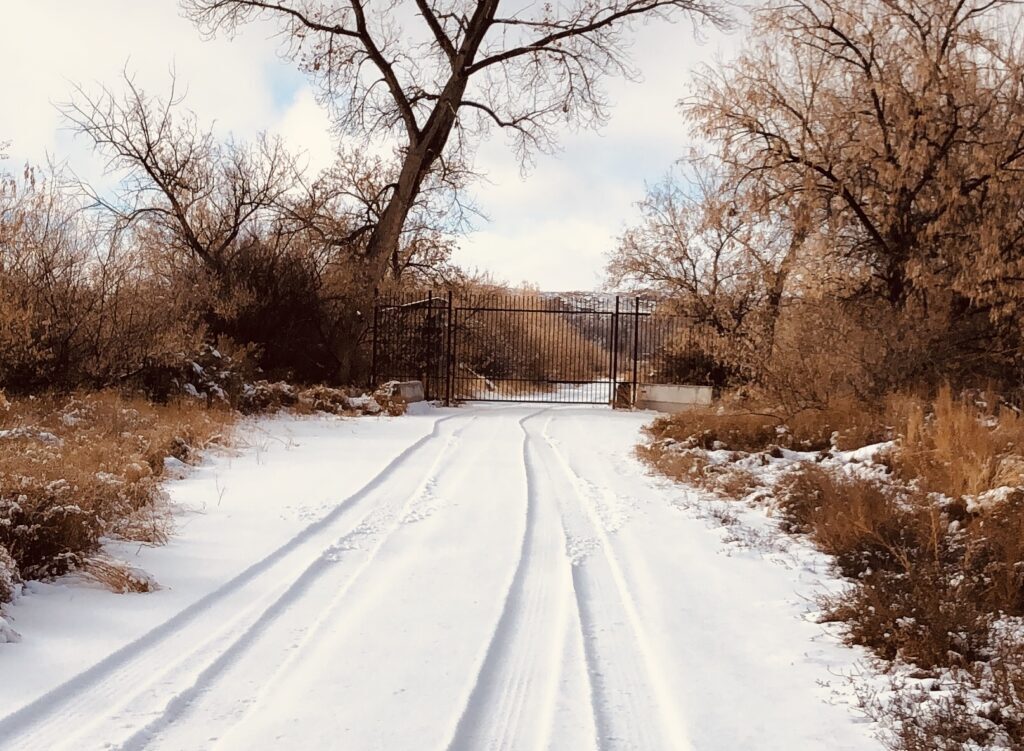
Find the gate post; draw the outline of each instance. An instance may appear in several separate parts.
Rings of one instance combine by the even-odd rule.
[[[424,384],[425,398],[431,399],[433,390],[433,361],[434,357],[433,336],[434,323],[433,316],[433,291],[428,289],[427,304],[423,327],[420,334],[423,341],[423,356],[421,364],[422,372],[421,378]]]
[[[453,338],[454,329],[453,322],[453,294],[450,289],[447,294],[446,346],[445,369],[445,406],[451,406],[453,393],[454,365]]]
[[[611,407],[616,408],[617,398],[618,365],[619,335],[620,298],[616,295],[613,319],[612,332],[612,358],[611,393]]]
[[[379,344],[379,321],[380,301],[376,290],[375,289],[373,303],[372,339],[370,377],[369,389],[372,393],[377,387],[378,348]]]
[[[635,297],[634,314],[633,347],[632,359],[633,358],[632,376],[631,407],[635,408],[638,394],[638,357],[639,351],[638,347],[639,331],[640,309],[640,297]]]

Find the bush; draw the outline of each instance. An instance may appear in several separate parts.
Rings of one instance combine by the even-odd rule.
[[[638,448],[638,454],[664,474],[732,498],[744,497],[756,484],[771,484],[770,498],[784,531],[804,535],[830,557],[851,586],[821,601],[827,619],[845,623],[848,642],[867,647],[883,659],[900,661],[952,677],[951,687],[938,699],[915,695],[912,687],[897,686],[894,697],[865,699],[865,706],[890,729],[889,745],[898,751],[1024,747],[1024,473],[1022,420],[1016,410],[977,393],[956,397],[947,385],[931,400],[895,393],[880,401],[882,408],[864,408],[852,400],[834,400],[823,408],[797,411],[784,420],[740,404],[657,419],[648,430],[652,442]],[[838,456],[833,448],[853,448],[889,439],[892,445],[876,453],[873,467]],[[751,472],[760,463],[779,462],[768,476]],[[795,463],[781,448],[805,450],[805,459]]]
[[[903,405],[898,454],[894,456],[894,469],[906,480],[918,480],[925,489],[954,498],[978,495],[1003,485],[1016,485],[1024,483],[1024,420],[1015,409],[967,397],[956,398],[948,385],[941,387],[931,405],[920,400],[909,400]]]
[[[850,641],[869,647],[886,659],[899,658],[923,666],[963,666],[986,657],[992,624],[998,617],[1024,615],[1024,493],[1008,494],[1002,502],[968,513],[962,504],[942,501],[920,490],[842,474],[813,464],[801,464],[789,473],[775,489],[784,530],[807,534],[821,550],[833,556],[840,573],[856,582],[851,590],[826,602],[831,616],[848,624]]]
[[[805,451],[815,451],[833,448],[845,450],[883,441],[892,437],[892,429],[886,426],[878,409],[849,399],[837,399],[823,407],[805,408],[791,414],[769,407],[759,408],[727,403],[721,408],[695,409],[669,416],[657,418],[647,431],[654,440],[670,440],[703,449],[723,448],[735,451],[755,452],[783,448]]]
[[[14,597],[21,582],[21,579],[17,564],[5,546],[0,545],[0,603],[10,601]]]
[[[886,488],[876,481],[838,474],[814,464],[802,464],[786,475],[776,489],[777,505],[782,517],[783,530],[808,534],[823,551],[835,557],[838,566],[844,575],[855,578],[874,570],[897,568],[906,564],[906,551],[918,547],[915,525],[908,524],[911,515],[895,497],[891,488]]]
[[[933,393],[945,382],[960,390],[988,382],[1005,391],[1017,389],[1022,381],[1022,342],[1019,334],[993,326],[983,311],[964,312],[944,291],[930,293],[927,307],[912,300],[899,310],[875,299],[796,296],[782,307],[771,336],[759,341],[722,341],[718,358],[736,363],[736,369],[747,377],[742,382],[759,390],[772,402],[791,414],[807,407],[822,408],[844,399],[864,404],[879,404],[892,393]]]
[[[98,549],[101,536],[117,536],[149,543],[162,542],[167,527],[156,506],[162,496],[159,482],[165,471],[165,458],[172,457],[185,462],[194,461],[206,446],[225,440],[231,414],[188,402],[154,405],[141,398],[123,396],[115,392],[15,399],[0,414],[0,547],[14,564],[12,579],[56,576],[81,566]]]

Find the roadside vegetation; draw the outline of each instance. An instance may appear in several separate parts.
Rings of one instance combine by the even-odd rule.
[[[863,696],[866,710],[882,722],[892,749],[1020,748],[1024,742],[1024,420],[1017,409],[986,393],[958,396],[946,386],[931,399],[892,394],[882,405],[846,403],[790,415],[772,415],[743,403],[657,419],[649,428],[649,442],[637,448],[639,455],[661,473],[724,498],[766,507],[784,532],[799,535],[830,556],[850,587],[821,601],[823,618],[843,623],[848,642],[867,647],[893,668],[893,692]]]
[[[801,535],[829,556],[850,587],[822,603],[825,617],[844,624],[849,642],[867,647],[893,668],[893,691],[863,697],[866,709],[883,723],[892,749],[1024,749],[1024,329],[1021,317],[1024,184],[1016,177],[1024,163],[1024,63],[1018,5],[1006,2],[801,1],[767,3],[755,11],[750,39],[735,60],[703,68],[680,104],[687,118],[708,140],[707,149],[651,191],[609,262],[610,279],[622,288],[644,291],[691,320],[707,352],[700,381],[714,385],[721,397],[717,408],[656,420],[639,454],[659,472],[715,494],[766,506],[785,532]]]
[[[241,414],[267,414],[284,408],[299,414],[327,413],[339,415],[402,414],[405,404],[386,387],[371,396],[358,389],[338,389],[322,386],[298,387],[282,382],[241,383],[229,401],[222,370],[220,383],[205,382],[196,376],[205,371],[196,363],[180,395],[157,401],[141,392],[133,395],[123,390],[80,390],[8,397],[0,390],[0,603],[12,599],[24,581],[78,572],[118,591],[147,590],[150,584],[145,574],[106,556],[102,550],[103,539],[128,540],[150,545],[164,543],[173,530],[173,518],[161,484],[201,459],[206,451],[229,449],[236,422]],[[210,356],[223,366],[226,358]]]
[[[147,587],[146,579],[99,555],[103,538],[114,538],[155,545],[164,542],[172,527],[160,483],[166,476],[196,461],[207,448],[228,443],[233,419],[228,409],[209,409],[192,399],[159,405],[141,397],[128,397],[111,390],[9,399],[0,396],[0,600],[11,599],[22,580],[47,578],[78,569],[118,589]]]

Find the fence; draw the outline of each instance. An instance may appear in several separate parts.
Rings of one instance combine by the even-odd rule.
[[[537,294],[523,295],[436,295],[430,293],[418,298],[379,298],[374,309],[372,338],[371,381],[421,379],[428,398],[450,402],[468,400],[630,405],[635,401],[638,384],[653,382],[704,383],[709,359],[707,342],[688,319],[658,314],[656,304],[642,299],[592,295]]]

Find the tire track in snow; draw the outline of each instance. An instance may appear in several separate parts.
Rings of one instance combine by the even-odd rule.
[[[442,425],[462,415],[449,415],[436,420],[430,432],[404,449],[356,492],[350,495],[319,520],[308,525],[281,546],[155,628],[83,672],[0,721],[0,747],[23,749],[83,748],[75,739],[110,719],[119,720],[120,726],[107,728],[110,736],[135,730],[117,715],[110,716],[112,706],[123,707],[134,699],[161,701],[168,688],[160,680],[178,668],[185,668],[203,655],[216,657],[237,647],[239,628],[244,633],[269,612],[282,609],[299,582],[324,565],[324,553],[339,537],[333,528],[343,526],[349,512],[387,484],[401,482],[397,475],[402,465],[429,446],[441,433]],[[213,636],[197,646],[187,640],[196,633],[208,633],[200,627],[209,621]],[[125,700],[125,693],[140,682],[144,685]],[[165,666],[168,653],[175,655],[173,665]],[[175,707],[165,701],[161,713]],[[115,747],[107,736],[104,747]],[[442,448],[442,454],[451,448],[451,441]],[[255,599],[244,597],[256,589]],[[415,484],[418,490],[425,480]]]
[[[580,540],[591,540],[596,544],[584,546],[572,565],[572,580],[583,636],[600,749],[633,749],[681,751],[694,748],[679,714],[673,711],[671,690],[644,627],[601,519],[588,493],[588,485],[553,443],[548,430],[553,419],[549,417],[541,432],[547,460],[559,467],[577,503],[569,505],[561,492],[556,492],[562,509],[562,521],[568,552],[572,555]]]
[[[480,428],[468,432],[450,470],[439,478],[435,494],[443,507],[431,521],[406,523],[386,545],[378,561],[352,591],[328,631],[295,655],[295,663],[277,676],[256,675],[262,653],[270,653],[274,644],[262,644],[231,672],[209,696],[202,713],[188,713],[152,743],[152,749],[215,748],[238,750],[264,747],[382,749],[442,748],[450,739],[453,709],[457,712],[466,693],[466,677],[476,674],[482,645],[489,642],[519,555],[522,487],[517,418],[494,414],[480,420]],[[205,719],[241,697],[264,688],[265,698],[225,734],[208,734]],[[303,614],[290,611],[285,622]],[[479,532],[488,540],[481,546]]]
[[[501,612],[448,747],[449,751],[507,751],[511,749],[541,749],[549,747],[559,683],[569,617],[566,605],[571,598],[570,583],[564,574],[557,513],[538,496],[534,464],[529,455],[531,440],[525,423],[545,413],[546,409],[525,416],[517,422],[523,433],[522,461],[526,484],[524,529],[515,570],[505,596]]]
[[[205,734],[219,733],[218,740],[260,709],[269,691],[300,657],[305,646],[313,642],[328,624],[338,625],[332,618],[350,591],[371,567],[380,551],[395,532],[410,522],[407,517],[411,510],[429,497],[429,493],[447,473],[464,474],[468,468],[465,463],[444,463],[463,442],[463,434],[478,418],[474,416],[452,434],[442,451],[438,453],[417,489],[400,503],[370,510],[364,519],[375,515],[383,517],[383,524],[375,524],[376,529],[366,532],[362,523],[329,548],[303,575],[306,579],[289,600],[267,612],[233,648],[200,674],[195,682],[169,703],[165,711],[134,734],[120,747],[121,751],[140,751],[151,746],[174,748],[190,747],[163,737],[164,730],[172,739],[178,722],[193,723],[191,713],[206,695],[213,692],[221,678],[244,658],[259,665],[260,683],[253,697],[244,695],[233,713],[225,715],[222,706],[197,722]],[[337,568],[339,561],[329,554],[334,550],[353,550],[344,544],[353,537],[372,539],[372,545],[352,570],[342,571],[338,577],[327,579],[322,575]],[[288,629],[281,621],[286,614],[291,620],[300,619],[299,638],[284,652],[280,642],[267,636],[274,627]],[[262,646],[265,652],[256,659],[247,653]],[[312,614],[300,610],[303,603],[312,606]]]

